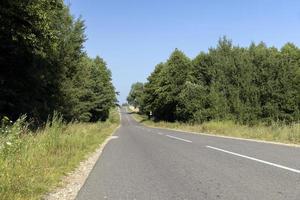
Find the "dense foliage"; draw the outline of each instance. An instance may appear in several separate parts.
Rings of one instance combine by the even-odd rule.
[[[21,114],[26,114],[36,122],[44,122],[53,111],[57,111],[63,114],[66,120],[92,121],[101,120],[105,120],[108,116],[109,109],[115,104],[116,100],[114,88],[111,82],[111,73],[107,68],[105,62],[99,57],[92,59],[87,56],[83,49],[83,44],[86,39],[84,32],[85,26],[82,19],[75,19],[71,16],[68,8],[62,0],[1,0],[0,6],[0,117],[7,116],[11,119],[16,120]]]
[[[224,37],[219,42],[216,48],[211,48],[207,53],[201,52],[195,59],[191,60],[185,56],[182,52],[176,49],[165,63],[160,63],[149,77],[142,90],[142,102],[138,105],[143,113],[147,113],[152,112],[155,119],[159,120],[193,122],[201,122],[213,120],[222,120],[227,119],[246,124],[251,124],[259,122],[264,122],[269,123],[273,121],[279,121],[288,123],[292,122],[296,122],[300,120],[300,49],[291,43],[286,44],[280,49],[273,47],[268,47],[263,43],[257,44],[252,44],[247,48],[232,45],[232,42]],[[136,93],[134,90],[130,93]]]
[[[132,84],[130,92],[127,98],[127,102],[131,105],[135,106],[133,107],[139,107],[137,106],[141,105],[143,98],[142,100],[143,94],[143,90],[144,86],[143,83],[139,82],[135,82],[137,83]]]

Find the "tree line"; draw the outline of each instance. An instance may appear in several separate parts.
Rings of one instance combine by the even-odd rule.
[[[171,54],[168,60],[157,65],[149,77],[146,83],[134,83],[127,99],[129,103],[138,107],[142,113],[148,114],[152,111],[153,117],[157,120],[192,122],[196,122],[201,123],[205,121],[216,120],[233,120],[239,123],[246,124],[281,122],[286,123],[299,122],[300,118],[300,49],[292,43],[285,44],[282,48],[268,47],[262,42],[258,44],[253,43],[247,47],[234,46],[231,41],[224,37],[219,40],[217,47],[211,48],[206,52],[202,52],[195,58],[191,60],[181,51],[177,49]]]
[[[70,13],[68,6],[64,4],[64,0],[2,0],[0,4],[0,110],[0,118],[6,116],[15,121],[21,115],[25,114],[31,119],[38,123],[44,122],[55,111],[61,113],[65,120],[90,121],[105,120],[108,116],[110,108],[116,104],[116,93],[111,81],[111,73],[103,59],[97,56],[95,59],[88,57],[83,47],[85,41],[86,41],[84,21],[80,18],[74,18]]]

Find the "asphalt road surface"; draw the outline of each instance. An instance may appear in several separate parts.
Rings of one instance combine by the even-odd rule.
[[[110,141],[106,146],[100,158],[77,196],[77,200],[99,200],[103,199],[120,200],[199,200],[209,199],[214,200],[220,199],[225,200],[284,200],[300,200],[300,148],[242,140],[185,133],[161,129],[148,128],[136,122],[129,113],[122,109],[122,114],[121,126],[115,134],[116,138]]]

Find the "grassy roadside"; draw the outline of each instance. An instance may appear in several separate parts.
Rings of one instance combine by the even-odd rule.
[[[81,161],[85,159],[88,154],[96,150],[99,146],[107,137],[111,135],[120,122],[119,115],[115,108],[106,122],[90,123],[72,123],[67,125],[62,122],[61,118],[57,117],[47,124],[45,128],[36,132],[31,132],[26,129],[26,125],[22,119],[15,123],[11,126],[1,129],[2,132],[10,132],[5,136],[0,134],[0,200],[12,199],[16,200],[27,199],[40,199],[46,192],[59,185],[62,177],[73,170]]]
[[[202,124],[190,124],[174,122],[175,123],[165,122],[155,122],[151,120],[148,120],[146,116],[141,115],[134,113],[131,115],[138,121],[148,126],[163,128],[195,132],[196,133],[202,133],[204,132],[210,134],[226,136],[237,137],[242,138],[262,140],[276,142],[291,144],[300,144],[300,124],[298,123],[290,125],[280,125],[275,123],[270,126],[260,125],[252,126],[240,125],[235,123],[231,121],[214,121],[206,122]]]

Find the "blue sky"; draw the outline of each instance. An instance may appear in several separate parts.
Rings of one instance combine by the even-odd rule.
[[[253,42],[263,41],[270,46],[280,47],[288,41],[300,46],[300,0],[280,0],[168,0],[65,0],[66,3],[71,5],[71,13],[77,17],[81,15],[87,24],[86,32],[88,40],[85,44],[85,49],[90,57],[94,57],[99,54],[107,63],[112,72],[114,85],[120,93],[119,99],[122,104],[125,100],[132,83],[139,81],[144,82],[157,64],[167,59],[172,51],[177,48],[185,52],[187,56],[193,58],[201,51],[206,51],[210,47],[214,47],[220,37],[224,35],[233,40],[233,43],[242,46],[246,46]]]

